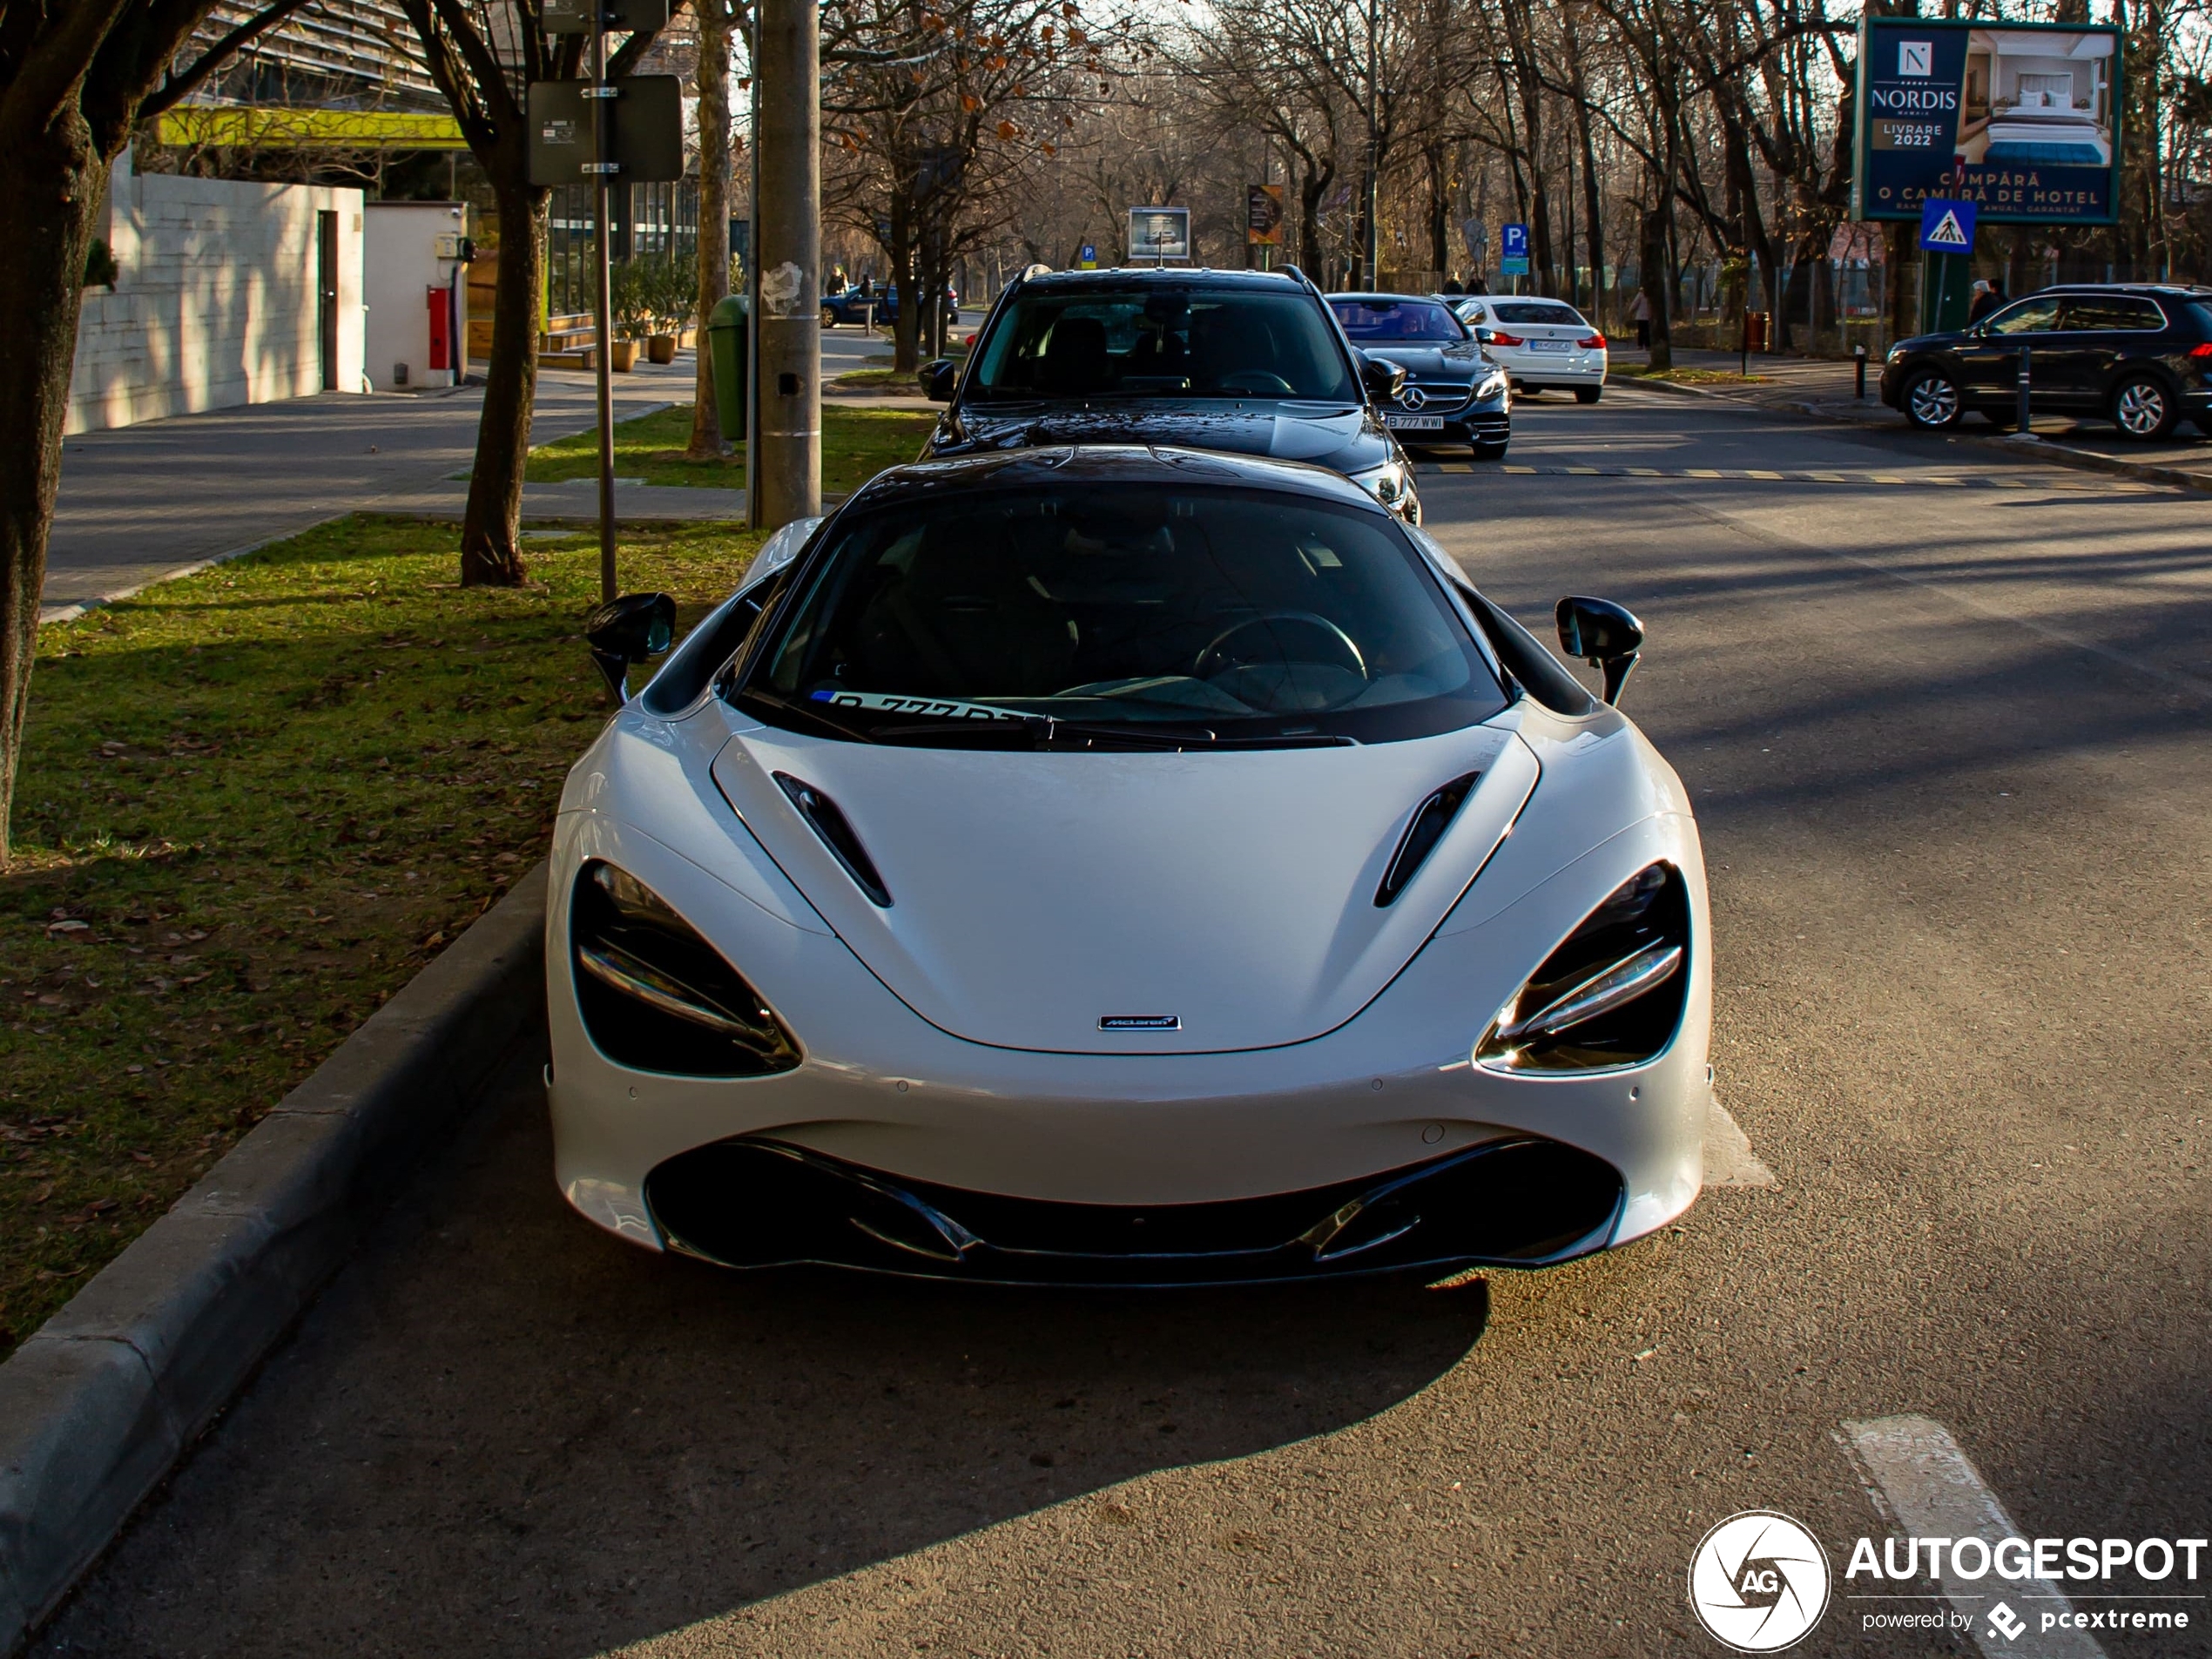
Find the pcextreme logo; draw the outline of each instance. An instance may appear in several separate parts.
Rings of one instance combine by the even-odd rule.
[[[1774,1511],[1748,1511],[1730,1517],[1709,1531],[1694,1552],[1689,1575],[1689,1595],[1693,1610],[1706,1630],[1725,1646],[1742,1653],[1775,1653],[1793,1645],[1811,1631],[1826,1608],[1831,1591],[1831,1568],[1824,1548],[1798,1521]]]

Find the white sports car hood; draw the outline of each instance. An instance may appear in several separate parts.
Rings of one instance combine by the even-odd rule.
[[[992,1046],[1061,1052],[1187,1053],[1268,1048],[1307,1040],[1344,1023],[1380,992],[1421,947],[1514,822],[1539,775],[1534,754],[1506,729],[1479,726],[1431,738],[1363,746],[1181,753],[981,752],[844,743],[762,726],[734,736],[712,765],[720,791],[775,860],[870,970],[918,1014],[953,1035]],[[1377,906],[1376,894],[1415,812],[1434,790],[1472,772],[1481,774],[1434,849],[1391,906]],[[774,779],[781,772],[833,800],[876,867],[892,904],[872,903]]]

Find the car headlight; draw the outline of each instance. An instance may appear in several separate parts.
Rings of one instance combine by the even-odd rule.
[[[792,1070],[801,1061],[794,1037],[750,984],[695,930],[658,896],[628,873],[604,861],[588,861],[577,877],[570,917],[573,978],[580,1012],[590,1040],[615,1063],[639,1070],[692,1076],[751,1077]]]
[[[1406,468],[1399,462],[1392,461],[1376,468],[1351,475],[1352,481],[1372,494],[1380,503],[1394,509],[1401,508],[1409,491],[1409,482]]]
[[[1571,933],[1497,1015],[1476,1047],[1474,1060],[1489,1069],[1525,1073],[1555,1073],[1615,1069],[1647,1062],[1668,1045],[1679,1026],[1688,989],[1689,900],[1683,877],[1671,865],[1653,863],[1615,890]]]
[[[1486,401],[1502,395],[1507,391],[1508,384],[1507,377],[1501,372],[1486,377],[1478,386],[1475,394],[1476,401]]]

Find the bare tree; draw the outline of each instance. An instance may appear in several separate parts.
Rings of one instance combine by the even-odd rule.
[[[525,88],[531,80],[576,78],[582,63],[583,37],[548,35],[537,0],[399,0],[421,43],[427,64],[492,188],[499,219],[493,327],[475,455],[462,529],[461,579],[464,584],[517,585],[526,578],[518,541],[522,493],[536,388],[539,298],[545,272],[548,191],[529,183]],[[631,34],[608,63],[610,78],[628,74],[653,44],[651,32]]]
[[[692,459],[715,459],[725,452],[715,405],[716,393],[707,330],[713,307],[729,294],[731,256],[729,226],[734,147],[730,94],[730,61],[732,37],[742,33],[750,41],[751,19],[745,0],[690,0],[697,24],[698,57],[695,75],[699,174],[696,373],[693,427],[686,453]]]

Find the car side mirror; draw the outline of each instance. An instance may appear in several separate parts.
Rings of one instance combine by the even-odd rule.
[[[959,365],[951,359],[940,359],[923,365],[917,375],[926,395],[934,401],[951,402],[958,380]]]
[[[629,668],[665,652],[672,643],[676,609],[674,598],[666,593],[627,594],[597,606],[585,619],[584,633],[594,662],[606,679],[619,705],[628,701],[626,678]]]
[[[1554,611],[1558,637],[1566,655],[1582,658],[1602,671],[1602,700],[1615,706],[1639,658],[1644,637],[1641,622],[1625,608],[1604,599],[1568,596],[1559,600]]]
[[[1394,400],[1406,385],[1407,372],[1404,366],[1386,359],[1362,353],[1361,357],[1361,377],[1363,387],[1372,398],[1379,401]]]

